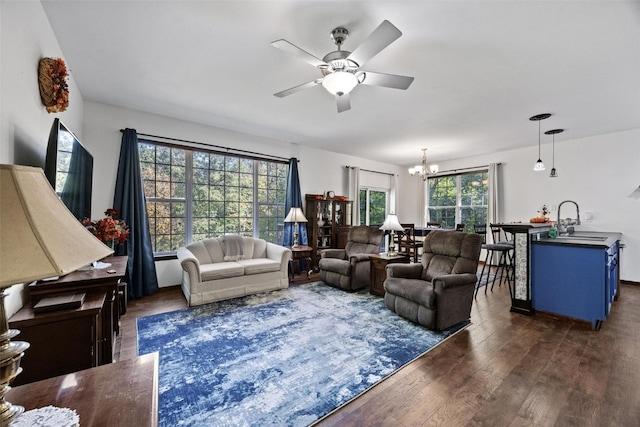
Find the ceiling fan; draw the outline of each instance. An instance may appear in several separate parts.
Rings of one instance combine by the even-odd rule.
[[[361,70],[360,67],[400,37],[402,33],[388,21],[384,20],[353,52],[341,50],[341,46],[350,34],[346,28],[338,27],[331,31],[331,37],[339,50],[328,53],[321,60],[302,49],[283,39],[273,41],[271,45],[292,54],[318,68],[321,72],[323,77],[290,88],[274,94],[277,97],[284,97],[307,88],[321,85],[336,98],[338,113],[351,109],[349,93],[358,85],[362,84],[406,90],[415,78],[405,76],[379,73]]]

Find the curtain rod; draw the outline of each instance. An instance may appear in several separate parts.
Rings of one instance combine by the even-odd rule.
[[[454,174],[458,172],[472,170],[477,170],[484,169],[489,167],[489,165],[482,165],[478,166],[463,168],[448,170],[439,172],[433,175],[437,176],[441,175]],[[497,165],[501,165],[503,163],[496,163]]]
[[[141,136],[146,137],[156,138],[169,141],[180,142],[191,144],[195,144],[203,146],[226,150],[227,152],[232,151],[236,153],[242,153],[247,155],[260,156],[266,159],[274,159],[281,160],[287,162],[290,160],[287,158],[256,152],[245,150],[233,148],[226,147],[217,145],[175,138],[159,136],[150,134],[140,133],[137,132],[137,135]],[[125,129],[120,129],[121,134]]]
[[[366,169],[358,169],[361,171],[380,174],[391,176],[397,176],[395,175],[397,174],[384,172],[371,170]],[[352,169],[356,168],[356,166],[354,166],[346,165],[345,168]]]

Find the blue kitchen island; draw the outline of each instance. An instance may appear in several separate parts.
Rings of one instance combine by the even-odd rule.
[[[597,330],[609,315],[613,301],[617,298],[619,290],[619,258],[621,233],[609,232],[596,232],[580,231],[570,235],[551,238],[544,234],[538,239],[530,241],[531,283],[531,304],[534,311],[551,313],[590,322],[593,328]]]

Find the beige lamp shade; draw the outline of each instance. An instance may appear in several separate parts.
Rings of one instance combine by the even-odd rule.
[[[24,283],[45,278],[64,275],[109,255],[114,252],[94,236],[78,221],[57,196],[40,168],[14,165],[0,165],[0,287],[4,288],[19,283]]]
[[[284,222],[308,222],[307,218],[304,215],[301,208],[299,207],[292,207],[284,220]]]

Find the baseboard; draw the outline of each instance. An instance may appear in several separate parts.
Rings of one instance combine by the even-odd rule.
[[[640,282],[624,280],[620,280],[620,283],[623,284],[638,286],[640,286]]]

